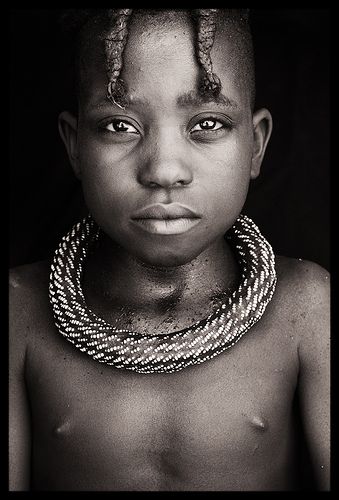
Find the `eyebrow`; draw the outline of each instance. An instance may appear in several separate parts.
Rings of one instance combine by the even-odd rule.
[[[203,104],[211,103],[220,104],[227,107],[235,109],[239,108],[237,102],[221,93],[217,95],[205,94],[199,94],[196,90],[192,90],[182,94],[177,97],[176,102],[177,106],[182,107],[197,107]],[[109,101],[106,99],[90,106],[91,109],[105,108],[109,105]],[[128,95],[128,100],[131,105],[136,104],[143,104],[143,101],[138,98],[130,98]]]
[[[221,93],[215,96],[210,94],[200,94],[193,90],[180,95],[177,99],[177,105],[181,107],[192,107],[197,106],[211,102],[224,105],[228,107],[234,108],[238,108],[237,102],[233,100]]]

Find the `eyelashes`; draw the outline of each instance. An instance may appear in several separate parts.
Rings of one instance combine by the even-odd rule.
[[[218,136],[222,136],[233,128],[233,124],[230,119],[223,117],[221,118],[213,116],[206,116],[197,121],[197,117],[190,121],[188,125],[188,133],[192,139],[209,139]],[[133,124],[128,120],[120,118],[110,118],[99,124],[99,130],[105,133],[111,134],[117,138],[119,135],[119,140],[123,138],[135,139],[137,135],[142,135],[138,126]]]
[[[218,130],[224,127],[225,126],[223,123],[216,119],[212,118],[206,118],[197,123],[190,131],[192,134],[192,132],[205,131],[213,131]]]
[[[232,129],[234,124],[229,121],[231,120],[222,119],[218,119],[214,117],[210,117],[200,120],[190,129],[190,136],[192,140],[197,142],[204,143],[212,142],[216,140],[226,138]]]
[[[127,121],[119,119],[114,119],[109,121],[105,123],[107,124],[103,124],[103,128],[108,131],[114,133],[128,133],[139,134],[138,130],[132,124]]]

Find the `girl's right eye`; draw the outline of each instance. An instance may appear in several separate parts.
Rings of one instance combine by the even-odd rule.
[[[103,124],[102,127],[103,129],[115,134],[118,133],[139,134],[138,130],[132,125],[128,122],[120,119],[113,119]]]

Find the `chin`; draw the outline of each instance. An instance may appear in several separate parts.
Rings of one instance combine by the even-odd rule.
[[[144,253],[141,255],[136,255],[137,260],[138,260],[143,264],[147,266],[159,268],[172,268],[182,266],[189,263],[197,257],[199,253],[197,255],[190,253],[182,253],[166,251],[157,251],[155,250],[149,253]]]

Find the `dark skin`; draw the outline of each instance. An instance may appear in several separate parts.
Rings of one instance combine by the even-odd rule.
[[[299,392],[301,414],[319,489],[329,489],[329,320],[328,273],[316,264],[277,257],[278,287],[262,319],[235,346],[212,360],[173,374],[137,374],[100,364],[68,344],[56,330],[48,300],[48,264],[40,263],[15,269],[11,278],[11,321],[10,490],[182,490],[241,491],[288,490],[296,487],[295,416],[291,408],[295,392]],[[89,306],[106,320],[144,333],[157,331],[166,332],[181,329],[208,315],[222,300],[224,291],[237,285],[240,273],[234,256],[223,236],[241,211],[250,179],[257,177],[271,130],[271,116],[265,108],[252,114],[247,90],[237,84],[234,68],[227,68],[227,46],[221,35],[216,40],[211,56],[228,103],[190,101],[188,106],[181,105],[197,86],[198,73],[189,26],[179,19],[169,31],[157,25],[132,25],[126,50],[123,76],[130,93],[130,106],[124,111],[105,101],[105,75],[99,59],[93,59],[88,73],[78,119],[65,111],[60,117],[60,130],[76,175],[81,179],[88,208],[107,234],[84,270],[84,293]],[[131,222],[131,214],[150,203],[180,202],[200,213],[199,224],[180,234],[168,235],[148,232]],[[160,29],[163,42],[155,44]]]

